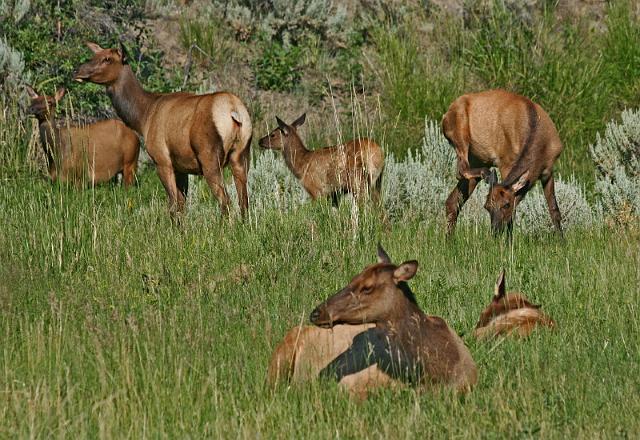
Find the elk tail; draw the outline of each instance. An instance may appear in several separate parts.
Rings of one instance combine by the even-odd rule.
[[[242,119],[241,115],[236,111],[232,111],[230,115],[231,115],[231,117],[238,125],[242,125],[243,122]]]

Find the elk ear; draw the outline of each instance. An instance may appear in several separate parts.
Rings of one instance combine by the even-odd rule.
[[[397,267],[393,274],[394,282],[397,283],[403,281],[407,281],[414,277],[417,271],[418,267],[418,262],[414,260],[410,260],[401,264],[401,265]]]
[[[495,285],[494,296],[493,300],[498,301],[504,297],[506,292],[505,281],[505,271],[506,270],[502,269],[498,278]]]
[[[54,99],[56,103],[60,101],[64,96],[66,92],[66,88],[62,87],[61,88],[57,90],[54,96]]]
[[[521,175],[515,183],[511,185],[511,188],[514,193],[518,193],[520,191],[528,185],[529,171],[527,170]]]
[[[26,85],[25,88],[30,98],[34,99],[38,98],[39,95],[37,93],[33,88],[28,85]]]
[[[291,124],[291,126],[296,127],[296,128],[300,126],[305,122],[306,118],[306,113],[303,113],[302,115]]]
[[[103,51],[104,49],[97,44],[96,43],[88,42],[86,44],[89,49],[94,53],[97,53]]]
[[[391,260],[389,256],[386,252],[382,247],[380,243],[378,243],[377,248],[377,255],[378,263],[382,263],[391,264]]]
[[[289,134],[289,126],[283,121],[280,118],[276,116],[276,120],[278,124],[278,127],[282,130],[284,134],[288,136]]]
[[[120,46],[117,50],[121,60],[122,65],[128,64],[129,59],[128,52],[126,48],[122,42],[120,42]]]
[[[490,185],[491,186],[497,185],[498,181],[497,173],[495,169],[491,169],[490,173],[484,177],[484,181]]]

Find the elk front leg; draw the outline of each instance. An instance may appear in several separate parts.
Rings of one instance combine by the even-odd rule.
[[[128,188],[135,184],[135,176],[137,165],[137,161],[132,163],[126,163],[123,168],[123,187]]]
[[[463,179],[458,181],[456,186],[448,197],[445,205],[447,218],[447,235],[450,235],[454,231],[458,216],[460,211],[475,189],[479,179],[471,179],[467,180]]]
[[[543,177],[541,181],[543,188],[544,193],[547,203],[549,212],[554,226],[557,232],[561,235],[563,234],[561,223],[561,214],[557,202],[555,192],[555,186],[553,174],[551,174],[546,178]]]

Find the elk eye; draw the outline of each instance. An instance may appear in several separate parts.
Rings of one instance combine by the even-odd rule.
[[[371,294],[373,290],[373,286],[366,286],[361,289],[361,293],[365,295]]]
[[[508,202],[504,204],[503,207],[504,209],[508,209],[510,207],[510,203]]]

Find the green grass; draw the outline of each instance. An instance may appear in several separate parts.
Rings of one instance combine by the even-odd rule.
[[[0,391],[0,437],[239,437],[292,438],[539,437],[548,438],[636,437],[640,432],[640,323],[638,301],[640,236],[631,232],[602,229],[569,231],[563,244],[552,235],[536,236],[516,235],[512,244],[491,238],[486,230],[460,229],[453,241],[445,241],[442,218],[382,226],[374,212],[363,213],[356,228],[347,203],[336,212],[326,203],[308,204],[288,214],[271,213],[245,222],[220,220],[213,200],[191,206],[180,229],[172,226],[166,211],[164,193],[154,172],[145,172],[138,187],[128,192],[112,185],[78,192],[37,179],[5,178],[0,188]],[[289,327],[306,320],[312,307],[342,286],[366,265],[374,262],[376,241],[381,241],[395,261],[415,258],[422,264],[412,286],[424,311],[444,317],[456,331],[462,332],[479,367],[480,381],[472,393],[463,398],[442,394],[417,394],[413,391],[383,392],[362,403],[352,401],[331,382],[271,391],[265,385],[266,368],[272,350]],[[478,344],[468,338],[479,314],[491,296],[499,268],[507,268],[507,287],[525,292],[559,323],[556,332],[538,332],[528,339]]]

